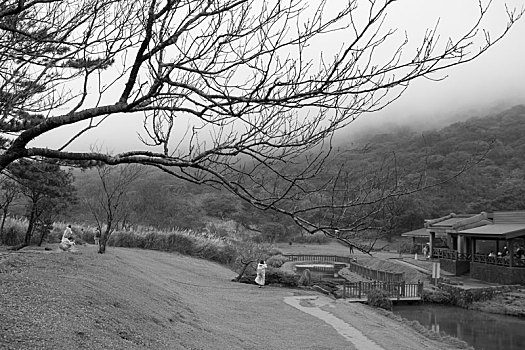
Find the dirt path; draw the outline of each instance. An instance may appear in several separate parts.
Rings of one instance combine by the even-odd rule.
[[[255,286],[229,282],[236,274],[224,267],[207,261],[174,254],[140,250],[110,248],[106,255],[99,255],[93,246],[83,246],[78,253],[34,252],[29,251],[0,256],[0,348],[4,349],[233,349],[372,349],[365,344],[376,344],[378,349],[455,349],[452,345],[429,339],[402,323],[387,317],[364,305],[351,304],[304,291],[270,286],[260,289]]]

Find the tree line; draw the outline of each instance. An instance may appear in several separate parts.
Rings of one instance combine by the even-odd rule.
[[[312,180],[320,182],[313,187],[319,188],[322,181],[345,168],[347,164],[352,167],[353,182],[369,183],[371,187],[358,190],[373,197],[373,188],[381,188],[389,178],[376,175],[382,171],[390,173],[394,170],[407,182],[438,183],[415,193],[386,201],[366,225],[367,229],[388,236],[422,227],[424,220],[445,215],[452,212],[461,213],[501,210],[523,210],[525,206],[525,162],[523,148],[525,141],[525,106],[516,106],[497,114],[456,123],[438,130],[419,132],[403,128],[395,132],[365,137],[351,147],[341,145],[336,156],[326,162],[324,173]],[[25,243],[29,243],[33,231],[41,232],[41,240],[45,239],[45,228],[57,220],[90,224],[105,233],[106,241],[113,230],[142,225],[162,229],[210,230],[215,234],[227,236],[235,233],[250,232],[246,239],[264,242],[287,241],[304,233],[288,216],[258,209],[228,192],[175,179],[163,172],[143,167],[129,166],[113,168],[102,165],[81,169],[64,167],[44,161],[35,162],[25,161],[13,166],[9,177],[2,177],[1,192],[3,221],[12,208],[11,204],[24,199],[24,210],[14,208],[16,212],[28,218],[29,226]],[[333,212],[326,208],[311,213],[309,220],[322,225],[324,220],[337,220]],[[226,229],[220,225],[225,222],[232,222]],[[342,226],[349,226],[351,222],[337,222]],[[465,164],[474,160],[473,165],[465,169]],[[314,207],[314,203],[307,203],[304,207]],[[317,192],[316,197],[329,193]],[[422,168],[427,173],[421,178]],[[347,196],[353,195],[350,187]],[[362,181],[356,174],[363,175]]]

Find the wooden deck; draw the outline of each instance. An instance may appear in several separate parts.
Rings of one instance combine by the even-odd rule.
[[[314,271],[320,271],[333,276],[343,277],[345,280],[338,280],[334,281],[342,291],[342,297],[351,302],[363,302],[367,301],[367,294],[373,290],[382,290],[392,301],[416,301],[421,300],[423,289],[423,283],[406,283],[404,280],[404,274],[375,270],[357,264],[347,257],[324,255],[309,255],[287,254],[286,257],[291,261],[311,262],[315,264],[320,264],[330,262],[334,264],[329,267],[324,266],[310,267]],[[345,263],[347,266],[347,270],[352,275],[358,276],[362,279],[367,279],[366,281],[353,279],[349,280],[348,276],[343,276],[337,273]]]

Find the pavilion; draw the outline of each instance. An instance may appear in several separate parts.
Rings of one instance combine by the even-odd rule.
[[[458,276],[470,273],[470,277],[489,282],[504,284],[525,284],[525,260],[515,254],[517,248],[525,244],[525,211],[507,211],[490,213],[482,212],[478,214],[452,214],[439,218],[425,221],[425,228],[429,243],[432,258],[439,259],[442,269]],[[437,241],[445,241],[444,246],[438,247]],[[488,256],[492,251],[497,256]],[[421,232],[417,231],[417,236],[421,237]],[[503,253],[508,250],[508,254]],[[410,236],[408,232],[406,236]]]

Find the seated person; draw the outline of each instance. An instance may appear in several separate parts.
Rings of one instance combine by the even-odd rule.
[[[71,228],[71,225],[68,225],[65,230],[62,237],[61,242],[59,245],[59,248],[65,251],[69,251],[71,250],[73,245],[75,245]]]

